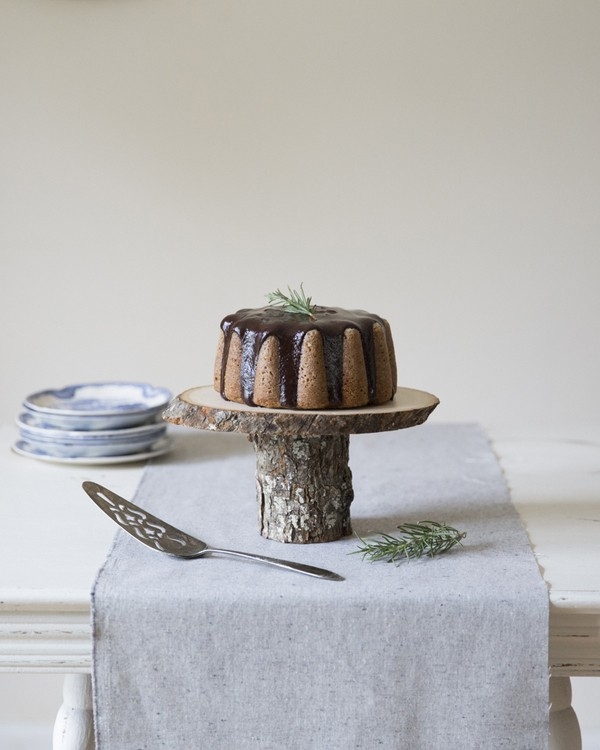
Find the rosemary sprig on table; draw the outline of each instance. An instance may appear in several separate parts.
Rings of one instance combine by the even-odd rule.
[[[401,533],[397,536],[382,534],[378,539],[366,541],[358,537],[363,545],[351,554],[361,554],[363,558],[373,562],[384,560],[398,564],[404,559],[420,558],[425,555],[432,557],[446,552],[462,542],[467,532],[461,532],[451,526],[433,521],[421,521],[417,523],[406,523],[397,527]]]
[[[317,307],[313,305],[311,297],[307,297],[301,283],[300,291],[292,290],[288,285],[288,295],[286,295],[278,289],[274,292],[269,293],[267,297],[269,304],[280,307],[288,312],[308,315],[312,320]]]

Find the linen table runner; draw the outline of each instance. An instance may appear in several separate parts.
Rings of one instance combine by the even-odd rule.
[[[347,580],[334,583],[234,558],[213,556],[187,562],[148,549],[119,529],[93,591],[94,662],[93,673],[97,750],[193,750],[206,747],[212,750],[436,750],[447,747],[493,750],[542,750],[548,746],[548,594],[493,451],[478,425],[428,425],[398,432],[350,436],[350,458],[355,494],[352,510],[353,530],[363,538],[373,531],[394,534],[400,522],[438,520],[468,532],[463,546],[436,558],[392,564],[362,561],[356,537],[325,544],[283,545],[259,536],[254,481],[255,460],[251,445],[242,436],[186,431],[178,436],[176,451],[148,466],[133,502],[210,544],[304,562],[337,571]]]

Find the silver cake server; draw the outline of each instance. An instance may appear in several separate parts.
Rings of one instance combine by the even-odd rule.
[[[333,572],[317,567],[265,556],[237,551],[210,547],[204,542],[172,526],[99,484],[86,480],[82,485],[83,489],[98,506],[122,528],[139,541],[156,550],[187,559],[198,558],[211,553],[223,554],[260,562],[312,576],[329,580],[342,581],[343,577]]]

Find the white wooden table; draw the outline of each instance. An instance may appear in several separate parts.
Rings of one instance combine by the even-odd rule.
[[[64,465],[31,460],[15,454],[9,449],[16,437],[16,427],[0,427],[0,619],[0,670],[10,672],[64,672],[64,699],[57,716],[53,744],[55,750],[93,750],[90,676],[92,657],[89,596],[91,584],[115,533],[115,526],[86,497],[80,486],[85,478],[107,485],[126,497],[133,496],[144,467],[138,463],[113,466]],[[600,435],[600,428],[590,428],[554,437],[518,437],[494,436],[494,445],[507,474],[514,502],[523,519],[549,590],[551,612],[549,652],[551,711],[550,750],[581,750],[581,741],[577,720],[571,705],[570,676],[600,676]],[[183,430],[175,439],[186,439]]]

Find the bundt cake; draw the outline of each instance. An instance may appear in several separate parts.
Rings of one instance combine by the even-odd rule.
[[[354,408],[385,403],[393,398],[396,388],[396,364],[390,326],[385,319],[362,310],[347,310],[333,307],[311,306],[309,314],[288,311],[280,306],[266,306],[261,308],[239,310],[223,319],[215,363],[214,386],[224,399],[249,405],[273,408],[318,409]]]

